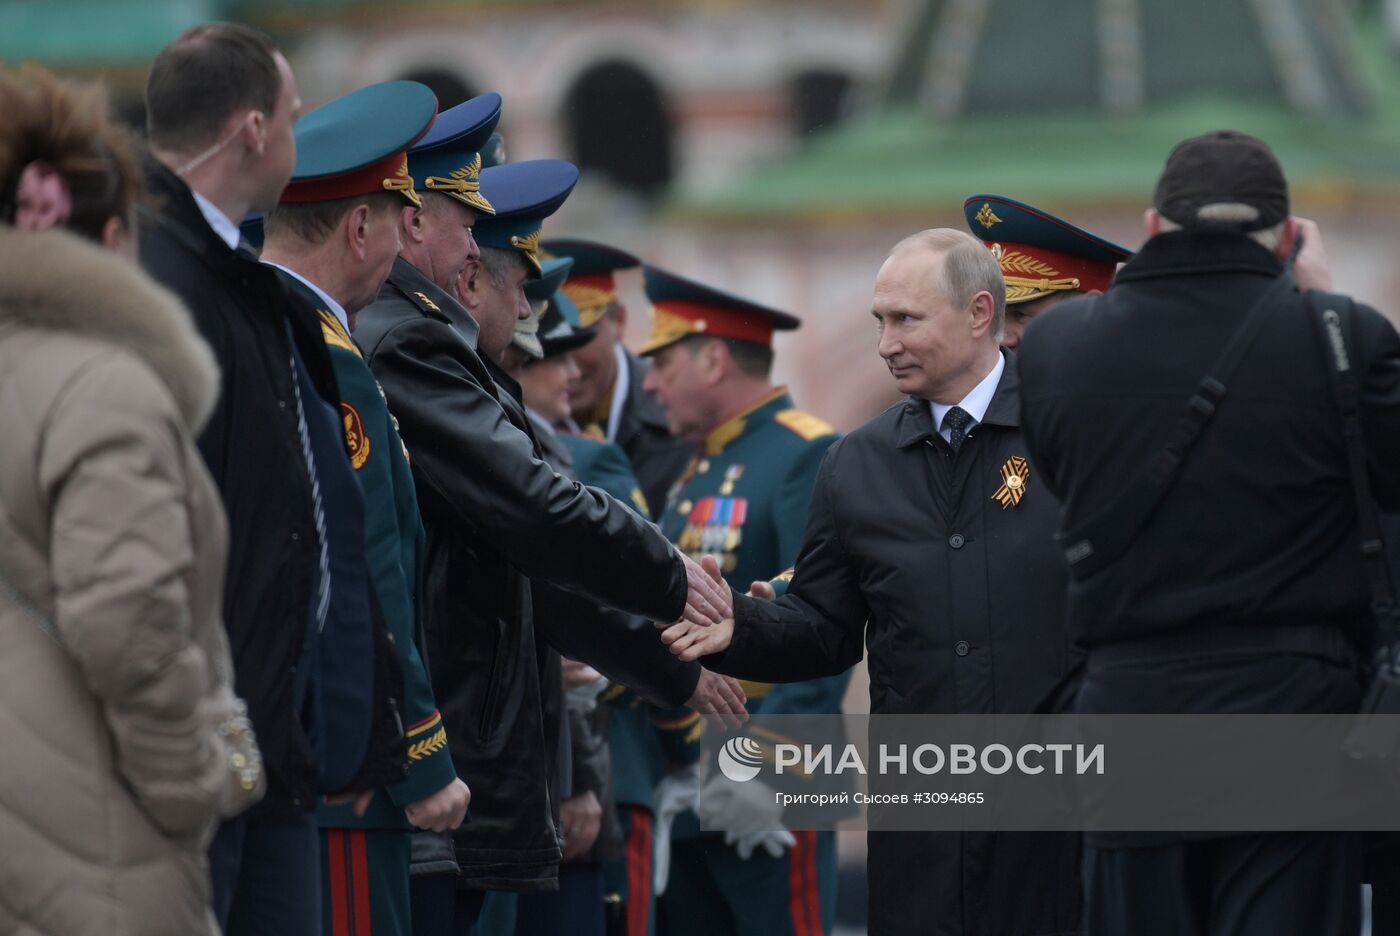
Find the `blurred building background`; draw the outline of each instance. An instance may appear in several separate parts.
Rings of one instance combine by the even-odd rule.
[[[0,60],[37,61],[64,72],[106,78],[121,115],[139,125],[141,85],[154,52],[184,28],[211,19],[240,19],[270,31],[289,53],[308,107],[370,82],[409,77],[433,86],[443,108],[490,89],[505,96],[503,128],[510,159],[561,156],[581,165],[584,181],[546,232],[595,237],[633,250],[656,263],[801,315],[807,324],[795,335],[779,337],[778,376],[791,384],[799,404],[849,430],[895,399],[877,355],[867,307],[874,275],[889,247],[908,233],[931,226],[962,226],[961,203],[972,192],[998,192],[1042,206],[1133,248],[1142,242],[1141,221],[1156,175],[1175,141],[1221,126],[1251,131],[1275,147],[1294,186],[1295,211],[1321,222],[1339,287],[1395,315],[1400,287],[1400,0],[693,0],[0,0]],[[646,332],[646,303],[637,276],[624,285],[634,342]],[[866,710],[865,682],[857,679],[848,709]]]
[[[779,371],[803,404],[847,430],[893,399],[866,316],[872,278],[889,245],[923,226],[961,225],[960,201],[971,192],[1000,192],[1048,208],[1133,247],[1141,242],[1140,215],[1170,145],[1188,135],[1227,125],[1258,134],[1275,146],[1295,187],[1296,209],[1323,224],[1341,287],[1387,309],[1400,281],[1393,258],[1400,187],[1400,0],[688,0],[5,0],[0,3],[0,59],[40,61],[69,72],[106,77],[122,115],[141,121],[140,87],[151,55],[180,30],[203,20],[234,17],[271,31],[288,50],[309,107],[372,81],[407,77],[433,86],[444,108],[488,89],[505,95],[504,129],[511,159],[562,155],[584,168],[583,183],[548,231],[607,239],[660,264],[803,315],[807,327],[780,340]],[[645,301],[636,282],[628,283],[634,337],[646,330]]]

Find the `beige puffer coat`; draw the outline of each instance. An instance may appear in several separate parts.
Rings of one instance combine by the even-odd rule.
[[[220,614],[226,550],[226,525],[218,495],[191,440],[214,407],[219,381],[212,356],[176,299],[119,256],[58,230],[29,235],[0,226],[0,579],[0,648],[0,933],[21,936],[199,936],[218,933],[210,912],[206,848],[217,818],[248,806],[259,791],[243,791],[218,728],[237,712]],[[35,612],[56,627],[57,641],[43,630]]]

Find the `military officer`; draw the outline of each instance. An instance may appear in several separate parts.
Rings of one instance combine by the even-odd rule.
[[[658,707],[620,683],[612,683],[599,698],[607,706],[607,739],[611,769],[611,796],[603,808],[613,810],[619,848],[611,850],[618,855],[605,861],[603,871],[610,932],[638,936],[650,936],[655,933],[654,790],[671,773],[694,766],[700,756],[701,716],[685,706]],[[627,457],[617,445],[583,434],[560,432],[551,434],[552,445],[564,448],[578,481],[600,488],[649,518],[647,505]],[[577,307],[561,289],[551,295],[539,329],[539,354],[547,360],[563,355],[592,340],[594,331],[581,325]],[[540,381],[526,371],[522,379],[527,403],[535,393],[559,394],[558,378],[546,388],[531,385]],[[567,391],[558,411],[550,415],[558,421],[569,414]],[[572,259],[545,260],[546,280],[553,264],[572,265]],[[576,373],[576,369],[563,362],[563,374]],[[546,404],[532,405],[532,416]],[[518,329],[516,342],[525,348]]]
[[[1102,293],[1110,287],[1118,265],[1131,259],[1134,253],[1042,210],[1001,195],[982,194],[970,196],[964,203],[965,222],[973,235],[982,239],[997,258],[1006,284],[1006,313],[1001,346],[1015,350],[1029,322],[1047,309],[1076,296]]]
[[[466,307],[425,271],[430,259],[406,260],[408,245],[378,298],[360,317],[354,334],[390,401],[409,451],[429,544],[423,611],[432,671],[459,772],[473,787],[472,821],[455,833],[460,878],[414,883],[415,907],[436,908],[435,932],[460,933],[476,919],[487,891],[535,892],[553,888],[559,859],[536,634],[548,625],[536,616],[534,580],[552,582],[653,619],[681,614],[705,619],[703,573],[626,507],[560,476],[540,462],[529,421],[488,366],[509,344],[527,280],[538,275],[538,238],[545,219],[562,204],[578,177],[574,166],[543,159],[495,167],[481,172],[481,191],[498,213],[472,230],[482,247]],[[712,708],[738,702],[737,687],[655,659],[655,640],[613,640],[561,619],[550,640],[571,656],[651,685],[661,699]]]
[[[431,92],[419,84],[400,82],[366,88],[332,102],[308,115],[298,128],[299,161],[282,203],[267,220],[264,259],[283,272],[291,289],[315,307],[340,391],[345,443],[365,500],[364,544],[372,585],[392,634],[404,685],[402,714],[410,769],[403,781],[376,791],[367,808],[321,806],[323,931],[330,936],[367,932],[406,936],[412,932],[409,891],[410,829],[415,826],[442,831],[462,823],[470,793],[457,777],[420,649],[420,594],[423,534],[408,459],[382,392],[350,335],[356,314],[376,296],[396,252],[399,212],[419,210],[422,203],[403,173],[407,146],[425,131],[437,107]]]
[[[649,364],[626,350],[622,343],[628,310],[618,297],[615,274],[641,266],[637,256],[603,244],[575,239],[551,239],[542,246],[553,255],[572,258],[575,263],[563,290],[578,308],[580,327],[595,329],[598,337],[571,354],[581,373],[570,385],[570,399],[575,427],[620,446],[630,459],[652,513],[660,512],[667,491],[683,470],[691,454],[688,444],[669,435],[664,411],[643,387]]]
[[[640,352],[653,360],[643,385],[664,407],[670,431],[693,446],[694,457],[672,490],[661,516],[662,531],[691,557],[715,556],[727,581],[742,592],[753,580],[768,580],[790,567],[796,559],[818,466],[837,436],[827,422],[795,408],[787,389],[771,384],[773,332],[798,328],[797,318],[647,265],[644,269],[646,292],[653,305],[651,337]],[[684,812],[676,820],[668,886],[660,902],[660,931],[670,936],[689,933],[800,934],[810,932],[815,920],[828,930],[834,919],[836,862],[834,832],[765,832],[747,836],[701,832],[696,813]],[[752,711],[765,714],[839,714],[849,674],[789,685],[745,684]],[[754,794],[770,809],[772,796],[756,785]],[[704,813],[707,798],[702,790],[699,809]],[[724,907],[714,907],[715,894],[722,896]],[[780,825],[779,809],[768,828]]]

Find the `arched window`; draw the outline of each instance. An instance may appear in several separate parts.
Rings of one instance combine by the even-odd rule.
[[[424,68],[415,70],[401,76],[404,80],[416,81],[425,85],[433,91],[438,99],[439,110],[445,110],[476,96],[477,92],[457,73],[441,68]]]
[[[574,160],[585,173],[591,171],[607,175],[615,184],[649,197],[655,196],[672,181],[674,170],[672,121],[659,87],[647,74],[629,63],[609,61],[592,66],[581,74],[566,97],[564,119],[573,148]]]
[[[833,69],[814,69],[797,74],[791,82],[791,92],[793,130],[799,138],[836,126],[848,115],[848,98],[853,82],[849,74]]]

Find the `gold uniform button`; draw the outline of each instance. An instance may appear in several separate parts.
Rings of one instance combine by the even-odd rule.
[[[698,463],[697,470],[701,474],[707,473],[710,467],[708,460],[703,460]]]
[[[677,509],[678,513],[682,515],[688,515],[691,511],[693,507],[692,501],[684,500],[678,504]]]

